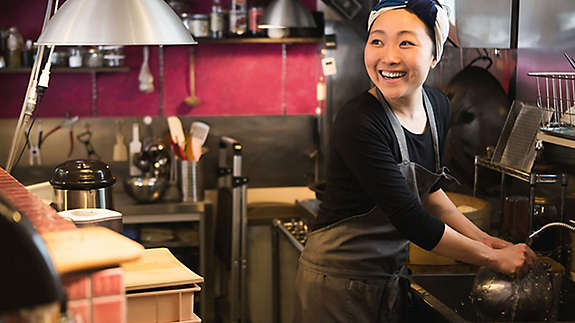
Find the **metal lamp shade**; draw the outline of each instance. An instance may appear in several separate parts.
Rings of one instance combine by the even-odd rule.
[[[313,16],[310,12],[302,3],[297,0],[275,0],[266,8],[262,19],[262,23],[258,26],[261,28],[315,28],[316,26]]]
[[[39,45],[57,45],[61,46],[84,45],[186,45],[197,44],[176,13],[163,0],[68,0],[60,7],[55,15],[51,18],[38,40]]]

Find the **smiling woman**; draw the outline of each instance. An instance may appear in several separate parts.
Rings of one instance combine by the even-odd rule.
[[[383,0],[372,10],[368,23],[368,38],[364,50],[364,64],[374,87],[353,99],[340,109],[332,128],[326,189],[319,213],[300,258],[296,281],[295,322],[407,322],[409,284],[406,266],[409,242],[442,255],[507,273],[520,273],[532,266],[534,254],[526,245],[514,245],[486,234],[464,216],[441,189],[439,179],[450,177],[441,163],[450,116],[448,98],[438,90],[423,85],[430,70],[439,62],[448,31],[449,21],[445,7],[434,0]]]

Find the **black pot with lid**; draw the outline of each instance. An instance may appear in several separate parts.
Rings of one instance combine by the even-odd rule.
[[[106,163],[96,160],[79,159],[77,160],[69,160],[59,165],[54,169],[50,182],[54,190],[55,196],[55,206],[58,211],[83,208],[101,208],[112,209],[113,205],[112,198],[112,185],[115,183],[116,179],[112,174],[110,166]]]

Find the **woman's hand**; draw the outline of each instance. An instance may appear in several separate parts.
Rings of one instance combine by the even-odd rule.
[[[491,236],[487,234],[482,238],[479,241],[491,248],[496,249],[502,249],[513,245],[512,243],[496,237]]]
[[[533,267],[536,257],[535,253],[525,244],[521,243],[522,244],[510,245],[501,249],[494,250],[494,259],[488,267],[496,271],[511,275],[516,275],[523,276]]]

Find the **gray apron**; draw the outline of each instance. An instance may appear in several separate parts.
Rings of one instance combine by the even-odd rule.
[[[409,287],[408,273],[405,265],[408,261],[409,241],[393,226],[388,216],[376,205],[371,211],[341,220],[310,233],[304,249],[301,255],[296,280],[296,297],[293,323],[366,322],[406,322],[407,306],[407,294]],[[422,93],[427,117],[429,130],[431,131],[437,172],[430,172],[422,166],[410,161],[405,134],[399,121],[378,90],[379,99],[392,126],[399,145],[402,161],[398,166],[411,189],[418,197],[421,204],[425,201],[429,192],[442,176],[446,176],[445,169],[440,166],[440,159],[437,129],[433,109],[426,93]]]

